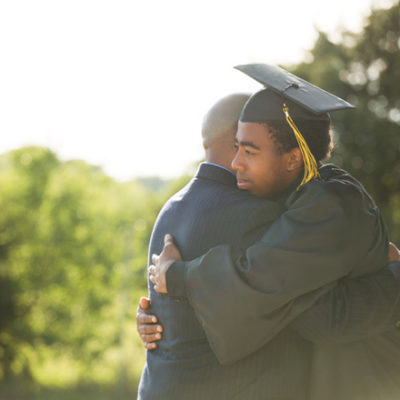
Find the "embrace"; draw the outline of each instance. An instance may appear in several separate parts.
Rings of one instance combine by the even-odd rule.
[[[205,160],[190,183],[166,202],[157,219],[151,237],[149,255],[149,301],[142,298],[137,317],[138,330],[148,350],[138,392],[138,399],[210,400],[214,399],[275,400],[394,400],[400,399],[400,253],[394,244],[390,243],[386,227],[379,210],[360,182],[336,165],[322,163],[329,157],[332,146],[330,112],[353,108],[351,104],[277,67],[260,63],[235,67],[265,86],[254,94],[232,94],[218,101],[204,117],[202,131]]]

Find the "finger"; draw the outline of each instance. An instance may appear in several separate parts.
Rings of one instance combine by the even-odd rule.
[[[152,259],[152,263],[156,265],[159,259],[159,256],[155,254],[153,254],[151,258]]]
[[[151,324],[141,324],[139,325],[138,325],[137,329],[139,333],[142,338],[147,335],[150,335],[158,333],[156,328],[155,325]]]
[[[148,268],[148,272],[152,275],[155,275],[155,271],[156,269],[154,265],[150,265]]]
[[[144,347],[148,350],[153,350],[157,348],[158,347],[157,343],[152,342],[150,343],[144,343]]]
[[[144,310],[150,309],[150,299],[145,297],[141,297],[139,302],[139,306]]]
[[[149,278],[150,282],[151,281],[155,286],[157,282],[156,281],[156,277],[154,275],[150,275]]]
[[[156,333],[152,334],[143,334],[142,333],[141,338],[144,343],[148,343],[160,340],[162,337],[163,336],[159,333]]]
[[[147,324],[149,323],[145,324],[142,324],[138,325],[138,331],[141,336],[144,335],[150,335],[161,334],[163,329],[161,325]]]
[[[143,324],[153,324],[157,322],[157,317],[151,314],[147,314],[143,312],[138,312],[137,317],[137,325],[139,330],[140,325]]]

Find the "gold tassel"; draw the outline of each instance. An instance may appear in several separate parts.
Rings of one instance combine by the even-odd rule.
[[[286,121],[287,121],[293,131],[297,141],[303,158],[304,166],[304,175],[302,180],[297,190],[304,184],[308,182],[313,179],[317,178],[321,179],[318,169],[317,163],[304,138],[296,126],[289,113],[289,109],[287,105],[283,103],[283,111],[286,117]]]

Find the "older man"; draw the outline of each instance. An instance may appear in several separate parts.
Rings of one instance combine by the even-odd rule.
[[[237,189],[235,176],[229,169],[235,151],[233,139],[236,132],[238,116],[249,95],[235,94],[220,100],[210,111],[205,118],[203,125],[203,142],[205,150],[206,162],[201,164],[195,177],[186,187],[171,198],[164,206],[155,224],[150,243],[150,254],[162,251],[164,234],[171,232],[181,244],[181,249],[185,257],[193,258],[201,254],[210,247],[227,242],[238,246],[250,244],[266,226],[280,215],[282,209],[275,203],[259,199]],[[272,348],[239,364],[222,368],[215,357],[209,345],[204,332],[187,300],[172,298],[155,292],[151,284],[149,288],[152,307],[164,329],[164,336],[157,350],[148,353],[139,388],[138,399],[221,399],[227,396],[231,398],[245,390],[249,383],[249,377],[255,378],[264,376],[265,359],[279,359]],[[303,383],[307,378],[296,364],[296,358],[303,358],[303,346],[293,342],[305,342],[302,338],[290,332],[285,343],[296,370],[297,381],[289,391],[295,393],[303,390]],[[225,382],[232,382],[228,391]],[[282,362],[292,365],[289,359]],[[271,382],[275,381],[271,375]]]

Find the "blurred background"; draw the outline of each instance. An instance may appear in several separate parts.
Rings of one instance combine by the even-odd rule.
[[[10,1],[0,3],[0,210],[0,400],[129,399],[134,398],[145,355],[135,329],[135,316],[139,297],[146,294],[147,248],[152,226],[162,203],[189,180],[202,156],[200,135],[201,117],[216,100],[230,92],[259,90],[259,85],[231,67],[240,63],[261,62],[277,64],[356,105],[356,110],[337,113],[333,117],[336,146],[332,160],[362,181],[384,214],[393,242],[400,243],[400,1],[337,0],[330,5],[311,0],[300,2],[233,1],[171,2],[101,1]]]

